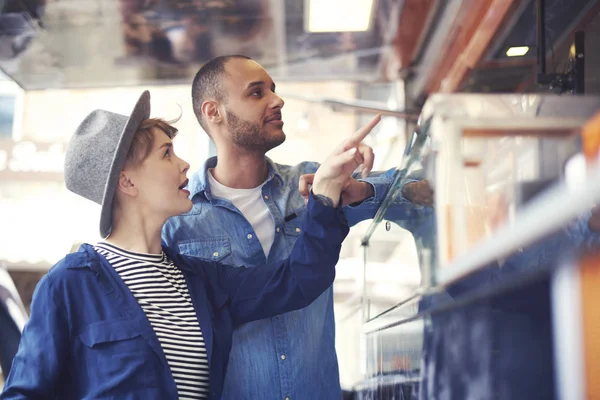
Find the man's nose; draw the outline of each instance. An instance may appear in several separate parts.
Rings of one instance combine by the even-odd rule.
[[[279,109],[283,108],[283,107],[285,103],[283,99],[275,93],[273,93],[273,95],[272,108]]]

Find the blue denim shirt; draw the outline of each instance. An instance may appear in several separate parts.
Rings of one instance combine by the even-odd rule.
[[[112,266],[89,245],[83,245],[77,253],[69,254],[46,274],[37,286],[31,308],[31,317],[24,330],[19,349],[0,399],[91,399],[154,400],[177,399],[177,389],[158,338],[140,306]],[[164,252],[183,272],[203,335],[209,361],[211,390],[209,399],[220,399],[232,341],[233,329],[241,324],[304,307],[310,303],[332,284],[342,242],[349,230],[341,210],[321,205],[311,197],[308,204],[307,219],[301,227],[303,231],[287,260],[259,268],[234,268],[183,256],[163,247]]]
[[[223,395],[223,399],[293,399],[340,399],[341,395],[338,367],[335,349],[335,327],[333,303],[333,292],[331,287],[307,308],[271,318],[246,324],[235,331]],[[298,181],[301,174],[314,173],[320,165],[312,162],[304,162],[295,166],[280,165],[268,160],[268,178],[262,189],[263,198],[271,213],[276,229],[274,241],[267,259],[251,225],[231,202],[212,196],[207,178],[208,169],[216,167],[217,159],[213,157],[206,161],[204,168],[193,175],[188,186],[194,206],[190,212],[170,219],[163,230],[163,240],[183,254],[209,261],[220,261],[228,265],[254,267],[287,257],[301,232],[301,221],[306,209],[303,199],[298,190]],[[392,181],[395,169],[381,173],[374,173],[367,180],[375,188],[375,196],[356,207],[345,207],[344,212],[350,225],[373,218]],[[395,207],[395,219],[404,215],[408,221],[413,217],[415,206],[402,198]]]

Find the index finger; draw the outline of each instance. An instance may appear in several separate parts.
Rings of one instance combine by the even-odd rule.
[[[348,140],[354,144],[357,144],[361,142],[381,120],[381,114],[377,114],[371,121],[356,131]]]

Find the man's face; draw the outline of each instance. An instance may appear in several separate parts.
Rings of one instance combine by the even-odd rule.
[[[228,139],[237,146],[246,150],[264,153],[284,142],[285,138],[281,110],[284,104],[283,100],[275,94],[275,85],[268,73],[258,64],[254,61],[242,59],[232,59],[225,66],[225,74],[223,74],[223,87],[226,99],[222,107],[224,111],[229,135]]]

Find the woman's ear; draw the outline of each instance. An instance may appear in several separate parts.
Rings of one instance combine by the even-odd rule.
[[[124,194],[129,196],[133,196],[137,195],[137,189],[131,180],[127,172],[121,171],[120,175],[118,180],[117,189]]]

